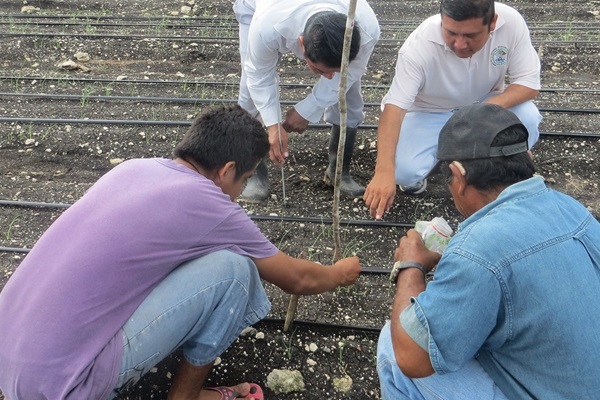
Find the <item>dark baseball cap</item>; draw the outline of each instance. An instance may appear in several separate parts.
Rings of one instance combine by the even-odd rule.
[[[517,143],[501,146],[490,146],[498,133],[510,127],[523,130],[528,138],[528,133],[525,127],[514,113],[500,106],[493,104],[479,103],[463,107],[450,118],[441,130],[438,141],[438,151],[437,156],[438,160],[443,161],[478,159],[512,155],[524,152],[528,150],[527,140]]]

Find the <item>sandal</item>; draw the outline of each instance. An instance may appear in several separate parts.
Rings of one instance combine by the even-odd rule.
[[[249,383],[250,387],[250,393],[244,397],[239,393],[234,390],[230,387],[223,386],[213,387],[206,387],[202,389],[205,390],[215,391],[221,394],[220,400],[226,400],[247,399],[264,400],[264,395],[261,387],[257,384],[253,383]]]

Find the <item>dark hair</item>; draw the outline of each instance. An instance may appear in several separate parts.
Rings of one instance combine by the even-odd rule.
[[[475,18],[483,18],[483,25],[489,25],[495,16],[495,11],[494,0],[441,0],[440,7],[440,13],[442,16],[446,16],[456,21],[462,21]]]
[[[182,140],[174,149],[173,156],[186,160],[192,160],[211,172],[221,167],[230,161],[234,161],[236,169],[236,179],[240,178],[243,174],[255,168],[259,161],[267,154],[270,147],[266,131],[259,121],[254,118],[238,105],[214,107],[205,111],[195,119]]]
[[[523,152],[511,156],[464,160],[459,160],[465,169],[466,173],[465,177],[468,184],[481,191],[502,188],[527,179],[531,178],[535,172],[535,166],[528,152]],[[522,127],[514,126],[505,129],[497,134],[491,145],[494,146],[500,146],[512,144],[527,140],[527,132]],[[444,161],[440,163],[441,172],[448,183],[452,181],[452,173],[448,165],[453,161]]]
[[[321,63],[330,68],[339,68],[341,64],[347,15],[331,11],[323,11],[312,15],[307,21],[303,32],[304,56],[312,62]],[[356,23],[354,24],[349,57],[349,61],[354,60],[360,48],[360,32]]]

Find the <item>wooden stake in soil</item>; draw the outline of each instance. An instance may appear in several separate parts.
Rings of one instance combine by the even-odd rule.
[[[284,165],[281,166],[282,194],[283,197],[282,202],[282,206],[285,207],[287,202],[286,197],[285,175],[284,170]],[[282,116],[281,113],[281,105],[279,106],[278,125],[278,136],[280,152],[283,154],[282,138],[281,133]],[[279,88],[279,77],[277,77],[277,85]],[[278,93],[278,97],[280,97],[279,94],[279,90]]]
[[[334,247],[333,262],[335,263],[342,258],[343,251],[341,247],[340,221],[339,212],[340,185],[341,179],[343,159],[346,137],[347,115],[347,105],[346,98],[349,55],[357,0],[351,0],[349,4],[341,63],[340,78],[338,97],[340,113],[340,132],[337,155],[336,168],[334,180],[334,194],[332,216],[332,223],[334,243]],[[283,331],[287,332],[295,317],[298,304],[298,295],[291,295],[288,306]]]
[[[290,295],[286,316],[284,323],[284,326],[283,331],[287,333],[295,317],[296,312],[298,304],[299,296],[300,295]]]
[[[346,139],[347,117],[347,105],[346,98],[349,60],[349,55],[355,16],[357,0],[350,0],[346,25],[341,64],[338,98],[340,113],[340,132],[338,146],[336,166],[334,181],[334,194],[332,212],[332,224],[334,244],[334,248],[333,261],[334,263],[341,259],[343,253],[341,241],[340,226],[339,204],[340,196],[340,186],[343,164],[343,157]]]

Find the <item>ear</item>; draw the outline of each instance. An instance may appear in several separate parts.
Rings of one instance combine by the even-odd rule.
[[[302,51],[303,54],[305,51],[305,49],[303,41],[303,37],[301,34],[298,39],[298,41],[301,47]]]
[[[236,163],[233,161],[229,161],[217,170],[217,172],[215,178],[218,180],[217,185],[219,185],[219,183],[229,179],[229,180],[233,180],[235,179],[236,169]]]
[[[452,172],[453,178],[452,185],[456,185],[455,187],[457,195],[463,196],[465,192],[468,185],[466,178],[464,174],[464,170],[459,169],[459,167],[452,162],[449,166]]]
[[[490,32],[493,32],[495,30],[496,24],[498,18],[498,14],[495,14],[493,18],[490,23],[489,28]]]

